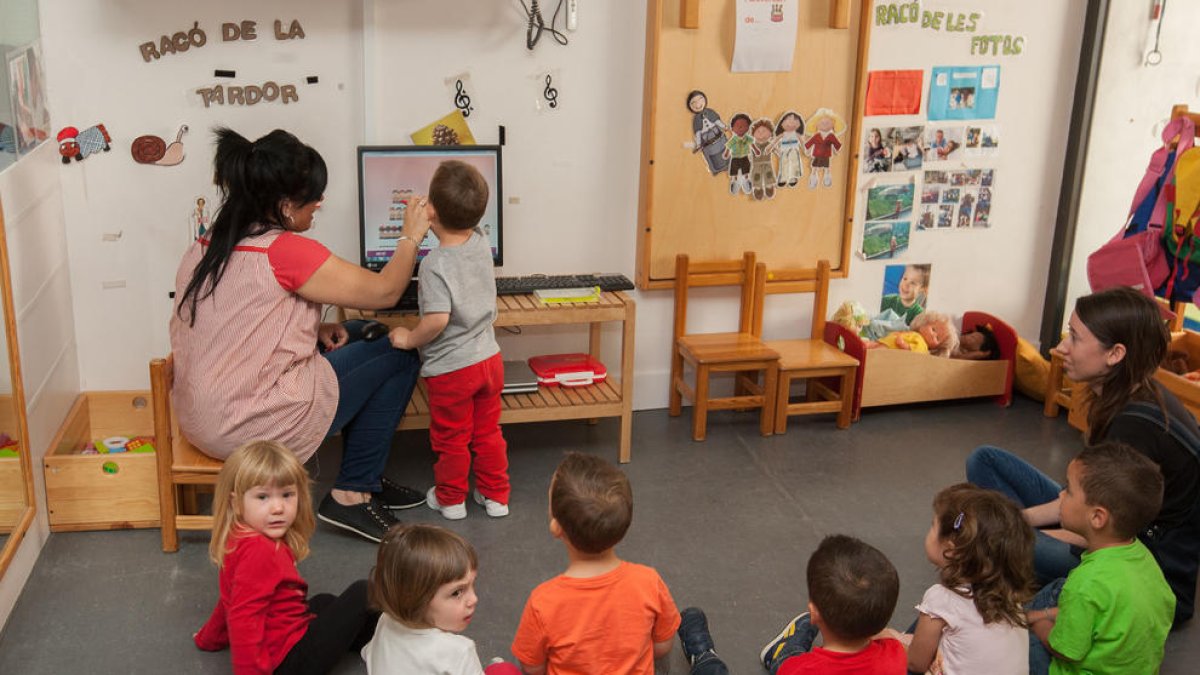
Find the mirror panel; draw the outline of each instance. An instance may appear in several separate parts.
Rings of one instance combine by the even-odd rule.
[[[6,339],[0,341],[0,349],[6,353],[0,358],[0,452],[0,576],[5,571],[25,533],[32,524],[34,512],[33,489],[30,458],[26,443],[27,425],[17,345],[7,245],[5,237],[3,203],[0,201],[0,307]]]
[[[16,161],[18,140],[16,120],[17,113],[12,101],[13,79],[9,61],[11,57],[33,46],[39,35],[37,0],[0,0],[0,172]],[[22,114],[45,134],[36,132],[25,137],[23,154],[45,138],[38,138],[49,132],[44,103],[44,85],[40,84],[41,74],[40,58],[32,60],[22,58],[18,60],[17,69],[23,82],[31,78],[37,82],[32,90],[25,88],[27,103],[33,103],[22,107]]]

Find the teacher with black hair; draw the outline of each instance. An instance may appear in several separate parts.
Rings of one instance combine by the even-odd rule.
[[[350,341],[344,325],[321,322],[322,305],[370,309],[392,307],[410,282],[418,245],[429,228],[424,209],[409,209],[394,256],[378,274],[341,259],[318,242],[302,235],[313,226],[314,214],[321,207],[328,175],[321,155],[289,133],[278,129],[252,142],[228,128],[216,129],[215,183],[224,197],[208,232],[186,251],[176,274],[176,304],[170,320],[170,338],[174,361],[173,405],[182,433],[206,454],[222,460],[247,441],[267,439],[285,444],[302,462],[310,458],[326,438],[340,432],[344,441],[341,463],[332,491],[318,506],[319,519],[378,542],[396,520],[390,511],[421,505],[424,494],[383,477],[395,430],[416,384],[420,364],[416,351],[394,349],[388,340]]]
[[[1154,374],[1166,353],[1169,336],[1156,301],[1130,288],[1118,287],[1079,298],[1068,323],[1068,334],[1055,349],[1062,357],[1064,373],[1074,381],[1085,385],[1088,427],[1085,442],[1116,441],[1126,444],[1158,463],[1164,478],[1162,509],[1149,528],[1137,536],[1153,554],[1176,598],[1175,626],[1193,616],[1200,554],[1200,431],[1194,418],[1175,396],[1153,380]],[[1082,538],[1058,527],[1061,486],[1023,460],[1003,450],[988,446],[977,448],[967,460],[967,479],[976,485],[1001,491],[1023,507],[1026,520],[1037,529],[1034,568],[1041,584],[1062,577],[1079,564]]]

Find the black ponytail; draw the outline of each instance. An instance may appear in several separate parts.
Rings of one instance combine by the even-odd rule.
[[[197,303],[213,293],[237,244],[247,237],[258,235],[273,229],[282,229],[285,221],[282,206],[285,199],[301,205],[322,199],[327,182],[326,166],[320,154],[288,132],[277,129],[252,142],[231,129],[222,127],[214,130],[217,141],[214,163],[214,181],[223,199],[207,235],[209,243],[176,307],[177,315],[183,320],[186,305],[188,325],[194,325]]]

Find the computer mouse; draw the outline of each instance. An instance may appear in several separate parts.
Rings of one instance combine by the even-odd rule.
[[[388,326],[376,321],[369,321],[363,326],[362,333],[362,339],[366,341],[373,341],[387,335],[390,330]]]

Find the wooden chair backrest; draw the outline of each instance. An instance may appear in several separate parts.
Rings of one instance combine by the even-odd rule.
[[[828,260],[823,259],[818,261],[816,269],[804,269],[798,273],[790,272],[788,281],[771,282],[771,274],[765,270],[765,265],[760,263],[761,271],[757,274],[762,279],[756,284],[753,316],[754,326],[751,330],[755,335],[762,335],[763,311],[765,295],[788,293],[813,293],[812,327],[810,333],[810,339],[823,341],[828,305],[828,288],[831,275],[831,266]]]
[[[674,316],[673,335],[676,340],[686,333],[688,290],[694,287],[740,286],[740,299],[738,332],[751,333],[756,325],[761,328],[761,316],[755,324],[756,269],[766,269],[763,264],[756,265],[756,255],[752,252],[745,252],[741,260],[702,262],[691,262],[687,254],[677,254],[674,283]]]

